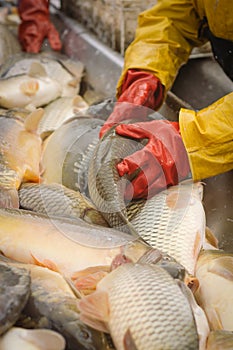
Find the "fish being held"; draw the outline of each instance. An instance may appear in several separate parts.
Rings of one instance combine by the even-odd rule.
[[[100,129],[103,124],[103,121],[95,118],[91,118],[88,116],[80,116],[70,120],[63,124],[46,139],[43,144],[42,165],[44,171],[42,176],[45,184],[56,183],[62,184],[71,189],[78,190],[82,193],[87,194],[87,174],[89,166],[89,162],[98,142],[98,136]]]
[[[20,208],[26,209],[34,211],[38,213],[68,217],[72,218],[81,218],[87,222],[107,227],[109,226],[101,214],[96,209],[89,199],[78,191],[74,191],[59,184],[46,184],[26,183],[21,185],[19,192]]]
[[[0,176],[0,207],[19,207],[18,198],[18,189],[21,183],[27,181],[38,182],[40,177],[41,144],[41,139],[34,131],[37,127],[37,123],[43,113],[43,110],[39,109],[29,114],[24,122],[21,118],[14,118],[7,115],[0,115]]]
[[[211,330],[222,330],[233,331],[233,254],[225,252],[221,250],[205,250],[201,252],[197,261],[196,272],[196,276],[199,281],[199,287],[196,292],[195,296],[199,304],[204,310],[207,316]]]
[[[148,265],[127,263],[114,270],[101,280],[97,285],[96,291],[89,295],[82,298],[79,303],[79,307],[81,311],[81,319],[87,324],[97,329],[110,333],[117,350],[127,350],[131,349],[144,350],[184,349],[195,350],[199,349],[199,341],[197,329],[192,309],[188,299],[174,279],[162,268],[156,265]],[[205,321],[204,312],[196,305],[195,306],[202,315]],[[207,334],[203,334],[205,338],[202,342],[204,345]],[[202,344],[200,349],[204,349]]]
[[[201,183],[194,183],[190,180],[184,181],[177,186],[173,186],[163,191],[147,200],[133,200],[127,203],[124,198],[125,184],[131,180],[125,177],[120,177],[116,169],[116,165],[122,158],[135,152],[143,147],[143,140],[140,142],[117,135],[112,127],[99,141],[91,158],[88,174],[88,186],[90,197],[96,207],[102,214],[108,222],[111,227],[115,227],[123,231],[128,227],[130,232],[141,237],[153,247],[169,254],[185,267],[190,274],[194,274],[194,270],[197,257],[204,241],[206,220],[202,202],[203,187]]]

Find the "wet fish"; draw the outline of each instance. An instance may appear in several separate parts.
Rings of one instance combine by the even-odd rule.
[[[233,331],[233,254],[218,250],[205,250],[200,253],[197,263],[196,270],[196,276],[199,281],[199,287],[195,294],[198,302],[205,311],[211,328],[213,330],[224,330]]]
[[[29,297],[30,291],[30,274],[27,270],[23,268],[19,268],[15,266],[10,266],[4,263],[0,262],[0,335],[7,331],[8,329],[12,327],[20,316],[20,314],[26,304]]]
[[[44,115],[39,124],[38,128],[38,132],[43,139],[55,130],[59,128],[63,123],[72,118],[75,114],[79,112],[84,111],[88,108],[88,105],[83,98],[79,95],[73,97],[62,97],[52,102],[44,108]]]
[[[36,54],[23,53],[16,55],[10,59],[1,67],[0,72],[0,76],[5,79],[13,77],[19,75],[30,75],[33,67],[33,71],[34,75],[45,76],[49,79],[56,82],[59,86],[61,90],[59,96],[63,97],[66,96],[72,97],[79,93],[80,87],[80,82],[82,78],[84,67],[83,63],[79,61],[74,61],[70,59],[66,56],[56,53],[42,52],[44,53]]]
[[[153,248],[152,249],[147,251],[138,261],[138,263],[143,264],[155,264],[162,267],[163,268],[174,278],[180,280],[186,284],[193,292],[197,290],[199,283],[197,279],[194,275],[189,274],[187,270],[171,256],[157,249]]]
[[[40,65],[36,63],[32,63],[30,70],[27,74],[22,74],[0,79],[0,106],[6,108],[16,108],[14,107],[32,109],[38,107],[43,106],[61,96],[62,90],[61,86],[56,80],[49,77],[46,72],[44,68]]]
[[[19,192],[20,208],[36,211],[34,212],[50,215],[54,215],[75,218],[81,218],[87,222],[108,227],[109,226],[101,214],[97,210],[88,198],[79,192],[69,189],[62,185],[58,184],[45,184],[26,183],[21,185]]]
[[[16,350],[14,349],[21,350],[65,350],[65,343],[64,339],[61,335],[56,332],[50,330],[44,329],[37,330],[33,329],[26,329],[19,327],[13,327],[0,338],[0,349],[3,350]]]
[[[68,284],[61,274],[39,266],[28,264],[24,264],[8,260],[6,264],[10,267],[24,268],[30,273],[31,279],[30,294],[27,302],[21,313],[21,316],[15,325],[26,328],[46,328],[56,331],[64,337],[66,341],[66,350],[78,349],[82,350],[87,349],[106,349],[107,343],[103,334],[86,326],[80,319],[80,313],[78,307],[78,300]],[[43,345],[46,347],[46,343]]]
[[[173,186],[166,190],[161,192],[150,199],[130,203],[127,207],[128,218],[140,236],[153,247],[161,250],[161,251],[169,254],[185,267],[188,272],[193,275],[198,255],[203,245],[205,238],[205,230],[206,224],[205,213],[202,202],[203,187],[201,183],[184,182],[185,181],[177,186]]]
[[[143,148],[143,143],[135,141],[131,139],[118,136],[115,132],[114,128],[112,128],[99,140],[91,159],[90,160],[88,174],[88,190],[92,201],[108,222],[111,227],[115,227],[119,229],[129,231],[133,234],[137,235],[137,234],[128,219],[128,215],[126,209],[126,204],[124,198],[124,192],[127,180],[127,177],[120,177],[116,168],[116,164],[120,162],[125,157]]]
[[[233,348],[233,332],[229,331],[220,330],[216,331],[211,331],[208,338],[206,350],[232,350]]]
[[[154,265],[148,265],[127,263],[117,268],[101,280],[97,285],[96,291],[89,295],[82,298],[79,303],[79,307],[81,311],[81,319],[87,324],[97,329],[110,333],[117,350],[135,349],[140,350],[188,349],[199,349],[199,342],[197,330],[192,310],[188,300],[174,279],[161,267]]]
[[[10,56],[14,55],[22,51],[19,43],[17,39],[14,35],[5,24],[0,24],[0,66],[4,64]]]
[[[93,266],[95,273],[97,266],[101,272],[106,266],[109,267],[116,256],[123,253],[135,262],[148,250],[148,246],[139,241],[132,241],[130,236],[107,227],[103,227],[89,224],[80,219],[69,219],[43,215],[24,210],[10,209],[0,209],[0,250],[6,256],[17,261],[44,266],[61,273],[67,278],[71,278],[78,272],[89,268],[89,275]]]
[[[87,185],[87,174],[90,160],[96,145],[100,139],[98,137],[100,129],[104,121],[86,116],[84,117],[76,117],[61,126],[48,137],[44,142],[42,158],[42,166],[44,170],[42,177],[46,184],[57,183],[62,184],[67,187],[74,190],[80,190],[81,193],[88,194]]]
[[[161,192],[148,200],[142,200],[127,202],[124,199],[124,191],[126,182],[130,180],[125,177],[120,178],[116,169],[116,165],[121,159],[143,147],[143,143],[133,140],[121,137],[115,134],[114,129],[112,129],[99,141],[91,158],[88,174],[88,186],[90,197],[92,201],[108,222],[111,227],[116,227],[123,231],[129,227],[129,232],[140,236],[153,247],[169,254],[185,267],[190,274],[194,274],[195,263],[199,252],[203,244],[205,235],[205,214],[202,202],[203,187],[201,183],[194,183],[191,181],[185,181],[177,186],[173,186],[166,190]]]
[[[18,198],[18,193],[17,191],[21,183],[27,181],[38,182],[40,177],[41,142],[40,138],[34,131],[43,112],[41,110],[37,110],[29,115],[25,121],[19,118],[15,118],[5,115],[0,115],[0,175],[1,173],[0,182],[0,207],[19,207]]]

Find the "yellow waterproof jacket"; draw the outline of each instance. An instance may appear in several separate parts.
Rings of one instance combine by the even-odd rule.
[[[233,40],[233,4],[232,0],[158,0],[156,5],[150,9],[141,13],[138,18],[138,26],[135,36],[135,40],[130,44],[125,53],[124,69],[117,85],[117,95],[119,96],[123,80],[128,69],[138,69],[150,72],[157,76],[168,91],[170,89],[181,66],[186,63],[190,55],[192,48],[200,46],[208,40],[202,36],[202,28],[203,20],[206,16],[208,22],[209,28],[213,35],[222,39]]]
[[[179,115],[179,122],[181,135],[187,151],[193,179],[198,180],[220,174],[233,169],[233,91],[209,106],[199,111],[181,109]]]
[[[128,69],[137,69],[151,72],[160,79],[166,90],[170,89],[181,66],[187,62],[193,47],[199,47],[208,40],[202,34],[203,20],[206,16],[210,30],[214,36],[233,41],[233,0],[158,0],[155,6],[139,15],[135,39],[126,50],[124,66],[117,88],[117,97],[121,91],[121,85]],[[219,174],[229,170],[233,169],[233,92],[208,107],[198,112],[190,110],[181,109],[179,116],[181,134],[188,153],[193,179],[197,180]]]

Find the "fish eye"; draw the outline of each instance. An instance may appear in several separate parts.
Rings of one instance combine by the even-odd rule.
[[[83,339],[86,340],[90,338],[90,335],[88,331],[83,329],[82,329],[80,334]]]

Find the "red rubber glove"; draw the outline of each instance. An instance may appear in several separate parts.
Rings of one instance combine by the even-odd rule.
[[[170,122],[166,120],[154,120],[154,121],[131,124],[121,124],[116,127],[116,131],[119,135],[136,139],[141,139],[148,138],[148,142],[144,148],[127,157],[117,165],[117,169],[120,176],[126,175],[132,175],[137,169],[141,169],[137,177],[130,182],[126,188],[125,199],[129,200],[133,198],[149,198],[164,189],[171,185],[175,185],[187,176],[190,170],[188,158],[182,139],[179,132],[179,122]]]
[[[118,100],[115,106],[113,111],[103,126],[100,131],[100,137],[102,137],[105,132],[114,125],[120,122],[128,119],[132,119],[136,121],[145,121],[147,116],[151,113],[151,109],[155,110],[159,108],[163,102],[164,92],[164,88],[162,84],[159,79],[152,74],[148,72],[134,70],[130,69],[127,73],[123,85],[122,83],[121,95]]]
[[[34,53],[38,53],[40,50],[42,45],[45,38],[48,38],[50,44],[52,49],[59,51],[62,46],[58,33],[54,26],[50,21],[49,16],[49,1],[45,0],[20,0],[19,3],[18,9],[21,20],[19,27],[18,36],[23,50],[27,52]]]

